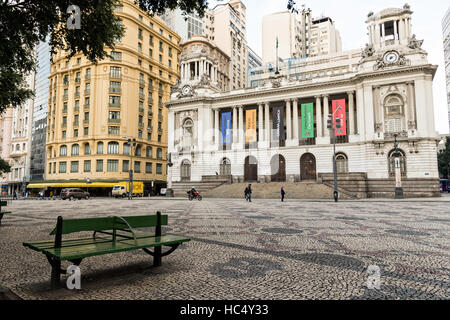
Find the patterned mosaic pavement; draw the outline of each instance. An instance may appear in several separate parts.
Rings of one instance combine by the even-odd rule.
[[[205,199],[201,202],[182,200],[152,200],[93,199],[80,201],[44,200],[13,201],[8,206],[14,213],[4,217],[0,229],[0,286],[7,287],[23,299],[450,299],[450,201],[433,200],[396,202],[392,201],[322,202],[258,200],[248,203],[243,200],[217,199]],[[58,214],[66,218],[103,216],[152,214],[157,210],[169,215],[169,226],[162,229],[168,234],[188,235],[192,240],[167,257],[163,257],[163,265],[158,268],[152,267],[152,258],[142,251],[137,251],[87,258],[81,264],[82,290],[61,289],[49,291],[50,266],[43,255],[23,247],[21,242],[52,239],[48,234],[53,228]],[[368,289],[369,265],[380,269],[380,287]]]

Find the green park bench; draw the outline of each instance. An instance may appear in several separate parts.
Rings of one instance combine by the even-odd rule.
[[[141,249],[153,257],[153,266],[160,266],[162,257],[174,252],[181,243],[191,240],[186,237],[161,234],[161,225],[168,225],[168,215],[163,215],[158,211],[156,215],[136,216],[124,216],[72,219],[63,219],[60,215],[57,219],[56,227],[49,235],[56,235],[54,240],[35,242],[23,243],[24,246],[45,254],[52,268],[51,275],[51,285],[52,289],[59,287],[61,274],[66,274],[65,270],[61,269],[61,261],[68,261],[78,266],[83,258],[100,255]],[[62,239],[62,235],[93,230],[93,236],[73,239]],[[136,233],[134,228],[155,227],[155,233],[142,232]],[[162,246],[171,247],[168,251],[162,253]],[[152,252],[149,248],[154,248]]]
[[[3,211],[2,208],[3,207],[7,206],[7,201],[3,200],[0,200],[0,224],[1,226],[1,221],[3,217],[4,214],[7,214],[11,212],[9,211]]]

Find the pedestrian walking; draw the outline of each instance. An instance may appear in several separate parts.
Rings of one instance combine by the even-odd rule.
[[[245,199],[247,202],[248,200],[248,186],[247,186],[244,191]]]
[[[251,184],[249,184],[247,188],[248,189],[247,194],[248,201],[251,202],[251,194],[252,196]]]
[[[284,187],[281,187],[281,202],[284,202],[285,192]]]
[[[14,191],[13,196],[13,200],[17,200],[18,198],[17,193],[18,192]]]

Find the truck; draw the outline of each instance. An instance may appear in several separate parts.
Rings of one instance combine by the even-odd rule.
[[[113,186],[112,190],[112,194],[115,198],[122,197],[124,198],[128,196],[129,192],[129,182],[127,181],[122,181]],[[143,196],[143,191],[144,187],[142,181],[138,182],[133,181],[132,194],[132,196],[136,196],[141,197]]]

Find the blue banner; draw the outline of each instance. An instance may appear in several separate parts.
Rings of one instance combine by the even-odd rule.
[[[224,112],[223,114],[222,112],[221,122],[222,144],[230,144],[231,142],[231,112]]]

